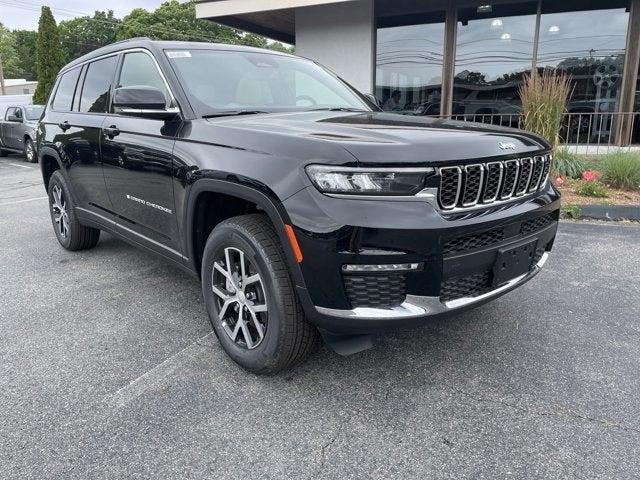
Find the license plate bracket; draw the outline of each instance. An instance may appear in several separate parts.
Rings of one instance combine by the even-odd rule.
[[[493,269],[493,286],[498,287],[517,277],[529,272],[532,266],[536,250],[538,239],[531,240],[515,245],[499,249],[497,257]]]

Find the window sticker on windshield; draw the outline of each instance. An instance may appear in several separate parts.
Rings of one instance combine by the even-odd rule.
[[[170,58],[189,58],[192,56],[190,52],[186,51],[169,51],[165,54]]]

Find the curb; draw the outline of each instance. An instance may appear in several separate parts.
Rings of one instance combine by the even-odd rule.
[[[581,213],[580,218],[584,218],[610,221],[627,220],[640,221],[640,205],[580,205]]]

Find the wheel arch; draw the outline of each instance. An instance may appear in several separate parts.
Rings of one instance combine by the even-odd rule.
[[[290,224],[290,220],[280,201],[272,192],[266,193],[252,187],[218,179],[199,179],[190,186],[183,225],[186,232],[186,249],[191,269],[200,275],[201,263],[201,257],[198,253],[197,240],[198,235],[196,231],[198,210],[202,207],[199,202],[203,195],[223,195],[256,205],[257,211],[266,213],[282,243],[286,258],[295,283],[300,286],[304,285],[301,271],[289,242],[285,226]]]
[[[44,184],[44,188],[48,191],[48,186],[51,176],[55,171],[60,170],[64,173],[64,169],[62,167],[62,163],[58,153],[55,149],[48,147],[42,147],[37,153]]]

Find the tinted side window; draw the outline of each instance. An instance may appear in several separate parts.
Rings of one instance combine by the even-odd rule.
[[[65,111],[70,111],[77,82],[80,72],[80,68],[76,68],[63,74],[60,80],[53,100],[52,107],[54,110]]]
[[[165,93],[165,99],[169,99],[169,96],[164,82],[153,59],[148,54],[141,52],[133,52],[124,55],[120,76],[117,87],[148,86],[156,88]]]
[[[79,108],[81,112],[96,112],[100,113],[107,112],[109,105],[111,83],[115,72],[117,57],[113,56],[90,63],[85,78]]]

